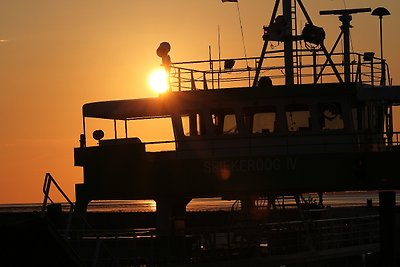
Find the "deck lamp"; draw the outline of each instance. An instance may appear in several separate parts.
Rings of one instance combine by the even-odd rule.
[[[92,135],[95,140],[100,141],[103,137],[104,139],[104,132],[100,129],[96,130],[95,130]]]
[[[380,29],[380,54],[382,67],[381,72],[382,70],[381,81],[381,85],[385,85],[386,82],[385,77],[385,63],[383,57],[383,37],[382,22],[382,18],[385,16],[391,15],[389,11],[385,8],[383,7],[379,7],[375,9],[374,9],[371,14],[373,16],[377,16],[379,17]]]
[[[369,62],[373,61],[375,54],[374,52],[364,52],[363,56],[364,62]]]

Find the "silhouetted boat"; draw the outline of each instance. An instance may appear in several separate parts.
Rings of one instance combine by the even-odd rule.
[[[351,53],[349,37],[353,14],[371,12],[370,8],[321,11],[320,15],[338,15],[341,22],[341,32],[330,53],[324,44],[325,34],[323,28],[314,25],[301,1],[283,0],[282,16],[277,14],[280,1],[276,1],[269,25],[264,28],[264,45],[260,57],[210,60],[193,62],[171,63],[169,56],[170,45],[163,41],[157,51],[169,76],[170,90],[154,98],[109,101],[88,103],[83,106],[83,133],[80,140],[80,147],[75,148],[75,165],[83,167],[84,183],[76,185],[76,202],[73,208],[76,214],[84,214],[91,200],[120,200],[153,199],[156,203],[155,230],[129,231],[125,233],[92,232],[66,233],[72,244],[79,243],[79,249],[86,249],[100,257],[99,240],[103,241],[114,258],[102,259],[109,263],[116,262],[138,266],[183,265],[206,266],[251,266],[292,264],[330,259],[331,263],[344,258],[362,264],[367,254],[380,251],[387,264],[394,264],[393,242],[394,190],[400,188],[397,163],[400,159],[399,133],[393,130],[393,107],[400,104],[400,87],[392,85],[388,66],[385,59],[375,57],[373,53]],[[342,218],[327,215],[322,202],[324,191],[381,190],[381,234],[376,213],[363,212],[363,216],[349,216]],[[224,225],[214,222],[208,227],[195,227],[188,222],[185,208],[192,198],[219,197],[238,201],[229,216],[203,215],[202,222],[208,225],[206,220],[224,220]],[[130,124],[142,120],[169,122],[173,141],[142,142],[139,137],[130,135]],[[285,206],[281,202],[291,197],[299,210],[285,218],[283,209],[271,222],[273,211]],[[110,121],[113,126],[114,138],[104,140],[104,132],[95,123],[95,119]],[[300,9],[307,22],[301,33],[297,32],[296,18]],[[267,51],[268,44],[273,41],[283,43],[284,50]],[[302,193],[319,192],[319,201],[312,201],[302,198]],[[92,136],[99,143],[89,147],[89,129],[96,129]],[[342,52],[334,51],[342,37],[344,48]],[[53,180],[49,174],[45,188],[47,193]]]

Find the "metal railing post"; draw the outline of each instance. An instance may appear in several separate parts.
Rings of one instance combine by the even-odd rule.
[[[182,69],[178,68],[178,91],[181,91],[181,70]],[[171,90],[172,92],[172,87]]]
[[[386,63],[385,65],[386,60],[384,59],[382,59],[381,64],[381,79],[380,84],[381,86],[385,86],[386,84]]]
[[[193,70],[190,71],[191,77],[191,90],[196,90],[196,86],[194,77],[193,72]]]

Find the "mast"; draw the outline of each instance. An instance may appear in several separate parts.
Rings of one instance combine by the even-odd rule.
[[[284,50],[285,72],[285,81],[286,85],[290,85],[294,84],[294,76],[293,53],[293,38],[292,31],[293,27],[292,22],[292,0],[283,0],[282,4],[283,10],[283,15],[286,25],[286,37],[284,40]]]
[[[285,84],[290,85],[294,84],[294,66],[299,62],[294,62],[294,49],[293,42],[297,42],[301,40],[319,46],[326,58],[326,61],[315,79],[316,83],[327,65],[331,67],[339,83],[345,82],[348,83],[352,81],[351,60],[351,47],[350,34],[352,14],[370,12],[370,8],[347,9],[341,10],[332,10],[320,11],[320,15],[338,15],[342,24],[340,28],[341,32],[337,41],[343,36],[343,78],[332,59],[334,48],[329,54],[324,43],[325,35],[323,28],[314,25],[301,0],[276,0],[269,25],[264,27],[264,36],[263,34],[264,43],[260,57],[257,66],[253,82],[253,87],[258,86],[258,82],[263,63],[265,59],[267,47],[270,41],[275,41],[282,42],[284,46],[284,50],[283,54],[284,60]],[[307,22],[301,35],[297,35],[293,30],[295,17],[293,17],[296,11],[296,3],[298,4]],[[277,14],[278,7],[282,4],[282,15]],[[336,47],[337,43],[333,46]]]
[[[353,20],[351,14],[370,12],[372,10],[369,8],[360,8],[358,9],[352,9],[334,10],[320,11],[320,15],[339,15],[339,19],[342,23],[340,28],[343,34],[343,53],[344,75],[344,80],[346,83],[351,82],[351,71],[350,52],[351,54],[350,47],[350,28],[353,26],[349,23]]]
[[[296,8],[296,3],[298,3],[309,24],[313,25],[312,21],[304,7],[301,0],[276,0],[271,17],[270,21],[268,26],[264,27],[264,36],[263,34],[264,43],[260,57],[257,65],[256,72],[253,83],[253,87],[257,86],[259,78],[269,41],[276,41],[284,43],[285,83],[286,85],[290,85],[294,84],[294,62],[293,57],[294,53],[293,46],[293,42],[299,41],[302,37],[293,35],[294,20],[293,15]],[[277,15],[278,8],[282,1],[282,15]],[[323,46],[322,40],[319,45]]]

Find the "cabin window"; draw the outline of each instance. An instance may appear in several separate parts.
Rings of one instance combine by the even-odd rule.
[[[392,109],[392,117],[393,129],[395,129],[395,131],[400,131],[400,104],[396,104]],[[399,138],[398,135],[397,134],[397,138],[398,138]],[[400,140],[398,139],[398,142],[400,142]]]
[[[353,129],[356,130],[361,130],[362,128],[360,117],[361,117],[361,113],[359,108],[355,107],[353,107],[352,110],[352,115]]]
[[[319,104],[319,109],[320,123],[321,129],[326,130],[344,129],[344,123],[343,119],[342,110],[340,103],[334,102],[330,102],[328,103],[323,103]]]
[[[181,115],[181,117],[183,133],[185,136],[195,136],[204,135],[205,133],[204,119],[201,113],[199,112],[190,111]]]
[[[216,135],[217,134],[236,134],[238,133],[236,116],[233,110],[214,110],[212,113],[212,120]]]
[[[292,104],[294,105],[289,105],[285,107],[287,123],[289,132],[290,131],[306,131],[311,129],[311,122],[310,124],[311,118],[309,108],[307,105]]]
[[[262,106],[264,107],[245,108],[244,112],[245,124],[250,133],[274,133],[277,129],[276,112],[275,107],[267,106]]]
[[[172,123],[171,117],[167,117],[163,118],[137,119],[128,121],[128,138],[138,137],[143,142],[149,142],[153,144],[146,144],[146,151],[150,152],[162,151],[175,150],[175,144],[168,141],[175,140]]]
[[[360,110],[361,116],[361,123],[362,129],[367,129],[370,131],[381,132],[385,129],[383,129],[384,123],[384,113],[383,108],[382,106],[371,103],[366,103],[365,105],[361,106]]]

